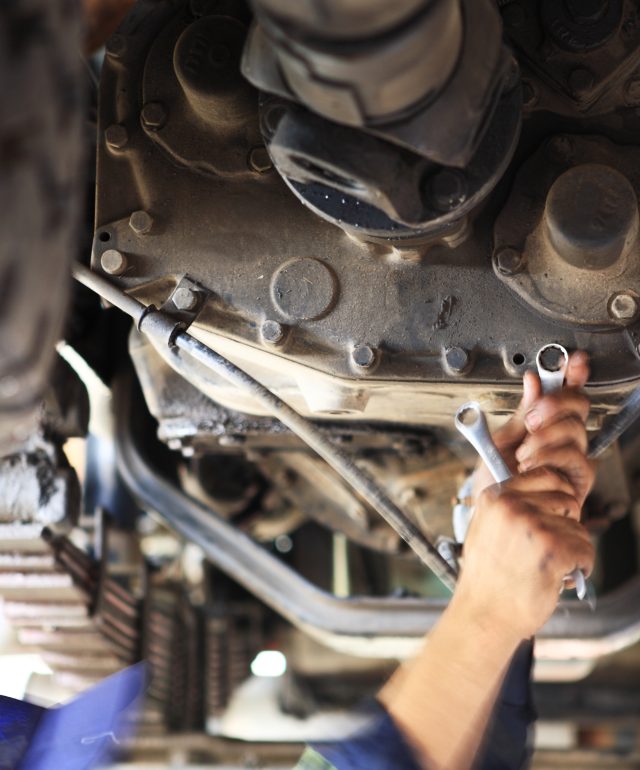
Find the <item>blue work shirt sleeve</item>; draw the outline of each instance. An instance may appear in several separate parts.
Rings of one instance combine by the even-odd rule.
[[[475,766],[478,770],[523,770],[529,766],[531,755],[531,728],[536,716],[532,701],[531,682],[531,672],[533,656],[533,642],[525,642],[515,655],[506,677],[481,751]],[[376,711],[368,728],[345,740],[333,743],[325,743],[309,746],[295,770],[421,770],[420,764],[393,721],[380,704],[376,704]]]

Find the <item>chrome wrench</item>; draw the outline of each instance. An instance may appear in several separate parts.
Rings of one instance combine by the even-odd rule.
[[[569,354],[564,347],[556,343],[550,343],[539,350],[535,360],[542,388],[544,394],[551,393],[562,388],[564,381],[569,360]],[[566,579],[574,581],[577,595],[580,600],[588,599],[590,606],[595,607],[595,592],[592,585],[588,581],[583,571],[575,568]]]
[[[477,402],[471,401],[461,406],[456,413],[455,424],[458,431],[470,442],[486,465],[498,484],[513,477],[496,446],[490,433],[485,416]],[[546,394],[562,387],[568,361],[568,353],[562,346],[553,344],[544,347],[540,350],[536,359],[543,390]],[[580,600],[587,599],[593,610],[594,606],[595,594],[581,570],[575,569],[565,580],[574,580],[577,595]]]

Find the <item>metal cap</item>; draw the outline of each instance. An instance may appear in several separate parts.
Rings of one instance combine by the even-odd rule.
[[[583,164],[566,171],[552,185],[547,196],[544,214],[545,230],[553,248],[560,258],[570,264],[580,268],[598,270],[609,267],[628,254],[638,235],[638,203],[633,187],[625,176],[613,168],[600,164]]]

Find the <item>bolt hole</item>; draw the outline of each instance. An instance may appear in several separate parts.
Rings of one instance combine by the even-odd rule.
[[[525,356],[521,353],[515,353],[512,357],[512,361],[514,365],[518,366],[522,366],[525,362]]]
[[[100,233],[98,237],[101,242],[107,242],[111,240],[111,234],[108,232],[104,231]]]

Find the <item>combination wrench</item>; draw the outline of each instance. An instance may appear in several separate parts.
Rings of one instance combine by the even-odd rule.
[[[456,428],[472,444],[498,484],[512,478],[512,474],[497,448],[491,436],[485,416],[477,402],[473,401],[463,405],[458,409],[455,419]],[[543,393],[550,393],[562,387],[569,358],[567,351],[563,346],[553,343],[542,347],[536,356],[536,363],[542,387]],[[582,570],[576,569],[565,578],[566,581],[573,580],[579,600],[588,600],[592,610],[595,606],[595,593],[592,586],[587,580]]]

